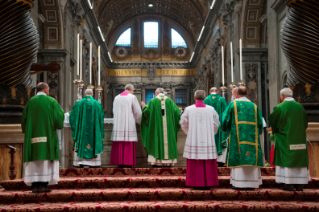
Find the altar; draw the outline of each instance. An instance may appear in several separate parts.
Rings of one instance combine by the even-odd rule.
[[[69,122],[69,117],[68,113],[65,113],[64,127],[61,131],[60,143],[61,157],[60,161],[62,168],[69,168],[73,166],[73,141],[71,137],[71,130]],[[111,137],[113,126],[113,118],[104,118],[104,132],[105,136],[103,142],[103,152],[101,155],[101,159],[102,167],[116,167],[110,164],[110,159],[112,144]],[[138,136],[138,141],[136,144],[136,163],[138,164],[135,166],[139,168],[150,167],[147,162],[148,155],[143,146],[140,134],[140,125],[136,125],[137,132]],[[177,144],[179,156],[177,163],[173,166],[178,167],[186,167],[186,158],[183,158],[184,147],[186,140],[186,135],[181,129],[178,133],[178,139]]]

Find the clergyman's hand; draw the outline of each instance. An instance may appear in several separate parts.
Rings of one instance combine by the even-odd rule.
[[[141,104],[142,108],[143,107],[146,105],[144,101],[142,101]]]

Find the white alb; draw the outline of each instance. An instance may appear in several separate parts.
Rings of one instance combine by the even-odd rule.
[[[193,105],[186,108],[181,118],[181,127],[187,135],[186,144],[185,143],[184,153],[183,157],[190,159],[201,159],[205,160],[210,159],[217,159],[217,151],[215,143],[215,135],[218,131],[218,129],[220,124],[219,120],[219,116],[213,107],[206,105],[206,107],[197,107]]]

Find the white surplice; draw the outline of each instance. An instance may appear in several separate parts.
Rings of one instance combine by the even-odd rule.
[[[261,172],[259,167],[243,166],[242,167],[234,168],[231,169],[230,184],[235,187],[240,188],[259,188],[259,187],[262,183]],[[241,98],[234,100],[237,101],[250,101],[249,99],[245,97],[241,97]]]
[[[309,181],[311,181],[311,179],[309,171],[307,167],[293,168],[284,167],[276,166],[276,181],[277,183],[292,184],[308,184]],[[283,101],[295,101],[294,98],[290,97],[288,97]]]
[[[115,97],[113,105],[113,110],[114,118],[113,129],[111,139],[112,142],[120,141],[121,142],[125,141],[126,142],[137,142],[138,140],[136,129],[136,123],[140,125],[141,117],[142,113],[140,105],[135,95],[130,94],[126,95],[119,95]]]
[[[26,185],[31,186],[33,182],[48,182],[50,186],[51,185],[57,184],[59,180],[59,161],[57,160],[45,160],[41,161],[36,161],[26,162],[25,165],[24,181]],[[46,94],[42,92],[38,92],[37,95],[46,95]]]
[[[183,157],[190,159],[202,159],[206,160],[211,159],[217,159],[217,151],[215,141],[215,135],[218,131],[219,126],[220,124],[218,115],[214,108],[208,105],[205,107],[197,107],[193,105],[186,108],[181,118],[181,127],[183,131],[187,134],[186,144],[185,145]]]

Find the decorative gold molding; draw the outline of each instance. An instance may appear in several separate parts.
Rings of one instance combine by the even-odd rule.
[[[106,69],[105,72],[108,76],[147,76],[147,69]],[[156,69],[156,76],[192,76],[196,74],[196,69]]]

